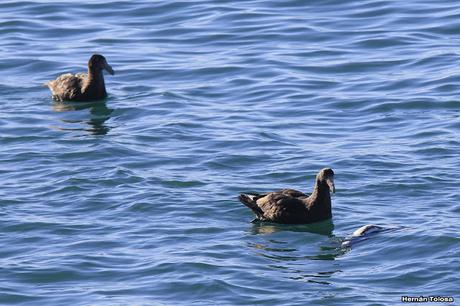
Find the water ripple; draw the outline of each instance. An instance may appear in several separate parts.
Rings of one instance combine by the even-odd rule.
[[[458,255],[458,182],[459,120],[458,21],[460,6],[453,2],[339,1],[262,0],[238,1],[106,1],[35,1],[4,1],[0,3],[0,91],[1,95],[0,208],[2,237],[0,303],[63,305],[114,304],[195,305],[278,305],[282,304],[395,305],[403,295],[457,295]],[[333,198],[334,219],[330,222],[297,226],[249,223],[254,216],[235,199],[240,191],[266,191],[287,187],[311,192],[317,170],[328,165],[335,169],[337,192]],[[54,103],[43,84],[63,73],[84,71],[90,53],[103,53],[118,73],[105,79],[109,94],[106,103]],[[399,231],[378,234],[348,250],[340,245],[357,227],[369,223],[407,227]]]

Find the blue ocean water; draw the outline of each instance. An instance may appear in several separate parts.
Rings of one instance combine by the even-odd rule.
[[[0,5],[0,246],[0,304],[16,305],[401,305],[401,296],[440,295],[458,298],[460,263],[459,213],[460,151],[460,3],[449,1],[340,1],[260,0],[238,1],[1,1]],[[237,201],[238,193],[248,191],[269,191],[288,187],[310,192],[318,170],[326,166],[334,168],[337,192],[333,197],[333,220],[310,225],[252,224],[252,213]],[[56,103],[43,83],[63,73],[85,71],[88,58],[95,52],[103,54],[117,73],[105,78],[109,96],[105,103]],[[401,229],[378,234],[348,249],[340,245],[356,228],[369,223]]]

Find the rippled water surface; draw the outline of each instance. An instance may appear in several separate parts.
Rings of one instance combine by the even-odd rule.
[[[440,295],[458,298],[460,263],[459,215],[460,155],[460,4],[454,1],[303,1],[297,0],[209,1],[0,1],[0,179],[0,304],[59,305],[400,305],[402,296]],[[334,168],[337,191],[333,198],[333,220],[314,225],[251,224],[254,215],[235,198],[240,192],[273,190],[288,187],[310,192],[318,169],[328,166]],[[63,73],[84,71],[90,54],[97,52],[105,55],[117,74],[105,77],[109,95],[105,103],[55,103],[43,83]],[[400,229],[375,235],[346,249],[340,245],[356,228],[369,223]]]

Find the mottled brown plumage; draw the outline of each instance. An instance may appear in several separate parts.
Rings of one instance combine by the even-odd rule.
[[[56,79],[45,84],[52,92],[53,99],[60,101],[84,101],[99,100],[105,98],[107,94],[104,81],[103,70],[105,70],[113,76],[114,72],[103,56],[98,54],[93,54],[88,63],[88,74],[80,73],[75,75],[69,74],[71,73],[61,75]]]
[[[316,182],[312,194],[308,195],[296,190],[288,189],[262,194],[240,194],[239,200],[256,214],[256,220],[272,222],[294,224],[311,223],[332,218],[330,192],[335,192],[334,179],[334,171],[328,167],[320,171],[316,177]]]

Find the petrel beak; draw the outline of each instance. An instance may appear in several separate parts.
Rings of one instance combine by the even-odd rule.
[[[114,75],[115,73],[111,66],[106,62],[108,61],[105,61],[104,64],[104,68],[109,74]]]
[[[334,182],[333,177],[329,177],[326,181],[327,185],[328,185],[331,192],[334,193],[335,193],[335,186]]]

